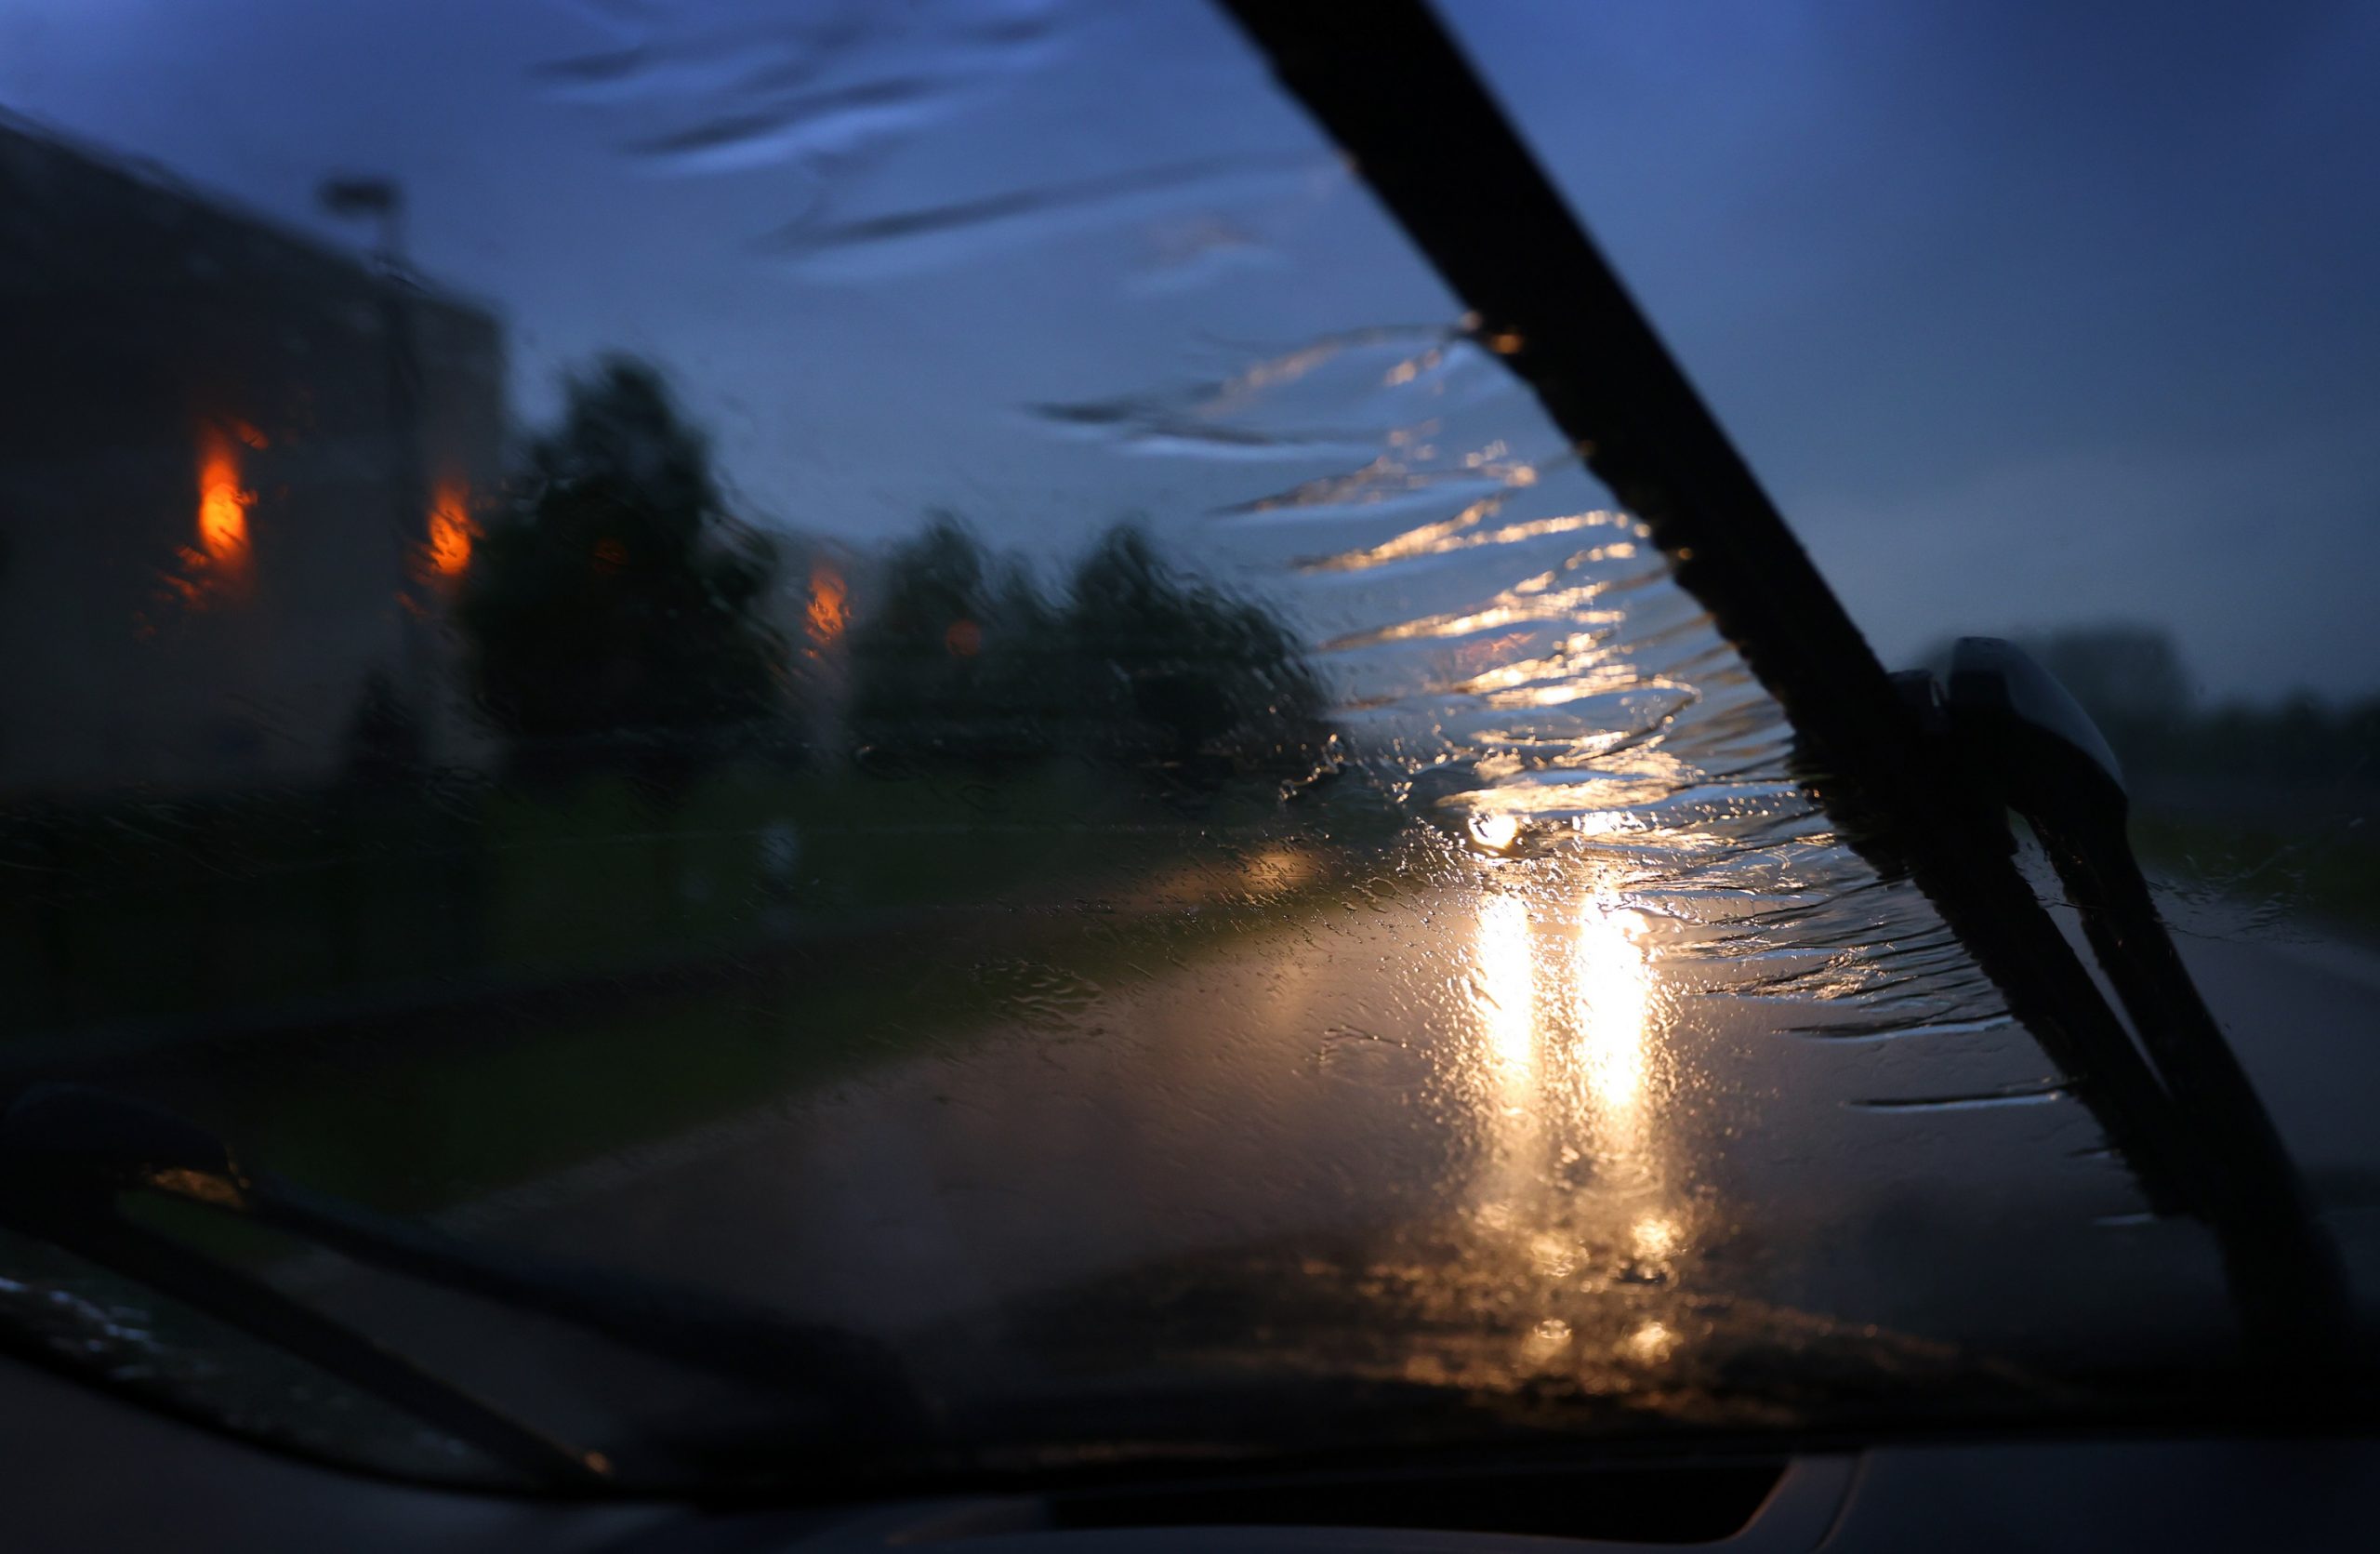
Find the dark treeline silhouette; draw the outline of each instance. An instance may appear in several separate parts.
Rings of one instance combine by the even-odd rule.
[[[2380,812],[2380,696],[2330,703],[2299,690],[2265,699],[2201,704],[2176,646],[2162,630],[2104,625],[2047,633],[2025,644],[2092,712],[2122,763],[2132,792],[2134,843],[2156,867],[2317,927],[2323,935],[2380,936],[2380,859],[2368,821]]]
[[[1107,532],[1076,565],[1056,598],[1046,597],[1018,561],[989,553],[959,525],[945,517],[891,555],[879,603],[853,635],[850,730],[865,762],[883,768],[943,766],[990,772],[1057,757],[1086,758],[1140,774],[1163,786],[1210,791],[1238,777],[1292,780],[1311,776],[1327,761],[1332,742],[1325,688],[1281,621],[1264,607],[1174,571],[1139,530],[1122,525]]]
[[[722,747],[779,737],[787,725],[787,644],[763,609],[777,563],[768,539],[731,520],[711,472],[707,442],[682,420],[656,372],[634,360],[613,358],[569,384],[562,424],[529,446],[525,469],[479,545],[456,609],[471,689],[483,716],[507,738],[517,775],[548,777],[619,765],[654,778],[674,778]]]
[[[989,777],[1053,760],[1088,760],[1141,774],[1166,788],[1210,792],[1236,778],[1299,780],[1328,763],[1333,744],[1324,685],[1273,612],[1171,568],[1139,530],[1120,525],[1097,540],[1051,595],[1016,557],[990,551],[946,514],[889,552],[847,642],[847,691],[835,729],[816,675],[792,673],[792,647],[766,609],[778,564],[774,547],[727,514],[702,435],[685,423],[653,368],[615,357],[570,383],[560,425],[535,441],[473,556],[455,609],[469,688],[485,722],[504,738],[511,775],[535,781],[619,770],[668,788],[720,756],[762,749],[784,753],[838,735],[867,772],[960,771]],[[350,778],[383,781],[403,760],[401,713],[384,686],[367,692],[351,734]]]
[[[2380,789],[2380,697],[2336,706],[2300,692],[2268,706],[2230,703],[2174,722],[2119,726],[2116,737],[2139,769]]]
[[[2261,701],[2232,699],[2210,707],[2200,704],[2188,668],[2170,634],[2158,628],[2122,624],[2078,627],[2018,639],[2075,697],[2103,730],[2129,776],[2140,780],[2174,777],[2228,782],[2268,790],[2278,796],[2293,792],[2380,788],[2380,696],[2333,704],[2299,690]],[[1946,661],[1947,646],[1934,657]]]
[[[879,586],[879,597],[852,633],[848,732],[864,763],[878,770],[960,764],[991,772],[1048,757],[1054,749],[1049,734],[1051,677],[1063,672],[1054,652],[1054,612],[1014,560],[990,556],[955,520],[943,516],[890,553]]]

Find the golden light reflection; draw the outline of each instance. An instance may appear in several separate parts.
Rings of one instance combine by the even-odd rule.
[[[1245,857],[1238,869],[1242,888],[1257,892],[1275,892],[1293,890],[1310,882],[1319,871],[1316,857],[1310,852],[1285,845],[1276,845]]]
[[[434,491],[428,526],[427,556],[432,569],[442,577],[459,577],[468,567],[478,529],[469,517],[469,489],[457,481],[443,482]]]
[[[1667,1369],[1689,1343],[1689,1330],[1667,1307],[1697,1275],[1692,1252],[1701,1216],[1681,1176],[1661,1112],[1672,1083],[1667,1005],[1659,995],[1651,922],[1601,884],[1564,871],[1562,859],[1491,866],[1509,872],[1508,887],[1479,897],[1473,953],[1478,1156],[1466,1183],[1468,1228],[1477,1239],[1469,1275],[1496,1288],[1500,1309],[1520,1319],[1504,1356],[1516,1376],[1606,1364]]]
[[[1515,659],[1478,671],[1453,689],[1462,694],[1507,693],[1542,682],[1586,684],[1590,676],[1597,677],[1607,689],[1624,689],[1635,684],[1638,672],[1631,666],[1606,662],[1606,653],[1593,631],[1565,636],[1551,656]],[[1580,614],[1580,622],[1590,627],[1616,622],[1620,613],[1587,611]]]
[[[1529,1242],[1530,1257],[1537,1269],[1549,1277],[1563,1278],[1572,1274],[1580,1265],[1579,1248],[1567,1239],[1554,1232],[1539,1232]]]
[[[1337,637],[1326,644],[1335,652],[1404,641],[1464,639],[1536,622],[1563,621],[1590,625],[1618,619],[1616,613],[1593,611],[1593,601],[1611,591],[1612,582],[1599,579],[1567,589],[1520,585],[1505,590],[1482,607],[1462,613],[1431,616]]]
[[[1522,522],[1483,531],[1475,525],[1500,510],[1504,499],[1501,495],[1479,499],[1453,517],[1421,525],[1380,544],[1304,563],[1305,571],[1363,570],[1415,556],[1448,553],[1475,548],[1512,544],[1620,521],[1618,514],[1602,510]],[[1624,541],[1581,552],[1580,561],[1631,559],[1636,552],[1634,544]],[[1535,471],[1527,472],[1528,478],[1515,478],[1511,484],[1523,486],[1534,483]]]
[[[1653,998],[1650,973],[1643,944],[1643,920],[1632,911],[1589,901],[1582,910],[1573,947],[1572,982],[1579,1065],[1590,1097],[1607,1120],[1632,1120],[1644,1104]]]
[[[1414,556],[1437,553],[1460,548],[1466,543],[1462,533],[1500,509],[1503,498],[1493,497],[1475,501],[1450,518],[1421,525],[1382,544],[1310,563],[1306,569],[1316,571],[1361,570]]]
[[[1537,1324],[1526,1336],[1523,1342],[1523,1353],[1527,1360],[1539,1365],[1543,1365],[1562,1355],[1570,1346],[1572,1335],[1571,1325],[1559,1319],[1549,1319]]]
[[[1656,1261],[1668,1257],[1680,1247],[1682,1237],[1681,1228],[1674,1219],[1659,1215],[1648,1215],[1638,1217],[1632,1228],[1633,1249],[1638,1257],[1647,1261]]]
[[[1473,816],[1468,826],[1474,840],[1482,846],[1494,851],[1501,851],[1510,847],[1518,837],[1521,823],[1516,817],[1509,814],[1489,813]]]
[[[255,493],[242,486],[239,456],[232,438],[221,430],[210,427],[202,432],[197,527],[202,551],[217,567],[237,567],[245,558],[248,543],[248,510],[256,499]]]
[[[1676,1335],[1659,1321],[1650,1321],[1642,1324],[1628,1336],[1625,1347],[1630,1355],[1640,1361],[1655,1363],[1667,1360],[1676,1348]]]
[[[1526,1078],[1534,1067],[1536,1027],[1536,976],[1532,962],[1527,905],[1515,897],[1495,896],[1483,902],[1479,918],[1475,952],[1488,1046],[1502,1077]]]

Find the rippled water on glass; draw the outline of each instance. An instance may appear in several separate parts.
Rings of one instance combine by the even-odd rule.
[[[1329,1431],[1421,1432],[2019,1415],[2084,1407],[2110,1379],[2226,1353],[2229,1318],[2202,1235],[2151,1216],[2089,1114],[1922,896],[1858,857],[1796,778],[1783,715],[1467,319],[1217,13],[1183,4],[456,10],[448,94],[337,152],[400,166],[419,282],[413,445],[390,472],[387,291],[292,179],[203,139],[174,171],[312,232],[327,324],[315,336],[200,286],[188,307],[256,358],[143,366],[226,401],[89,435],[88,461],[42,463],[43,500],[148,500],[113,571],[42,540],[20,553],[108,635],[83,697],[148,710],[97,728],[63,702],[39,710],[62,757],[4,795],[33,1008],[7,1038],[20,1076],[102,1082],[196,1117],[257,1164],[467,1239],[725,1292],[882,1343],[904,1364],[949,1447],[1266,1443],[1275,1401],[1337,1387],[1408,1388]],[[713,1383],[614,1364],[566,1330],[414,1295],[323,1253],[236,1245],[234,1256],[637,1474],[750,1470],[753,1443],[834,1437],[814,1399],[720,1405]],[[669,636],[631,656],[657,605],[594,618],[652,554],[572,493],[658,488],[698,440],[721,490],[691,613],[753,621],[750,676]],[[294,125],[376,78],[369,48],[277,84]],[[568,522],[591,525],[550,597],[487,582]],[[332,486],[398,511],[309,545],[285,538]],[[589,366],[605,351],[642,357],[696,440],[654,432],[646,392]],[[167,256],[236,272],[245,228],[175,228]],[[58,193],[35,212],[61,253],[117,216]],[[572,643],[490,689],[519,596],[530,644]],[[660,663],[717,698],[698,716],[650,695]],[[588,404],[587,436],[522,446]]]

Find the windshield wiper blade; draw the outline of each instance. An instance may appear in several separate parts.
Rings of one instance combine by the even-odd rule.
[[[1282,0],[1218,0],[1474,317],[1474,334],[1497,351],[1615,497],[1645,524],[1683,587],[1704,605],[1801,736],[1804,780],[1855,846],[1891,871],[1907,871],[2095,1114],[2156,1204],[2177,1204],[2202,1217],[2215,1234],[2245,1338],[2260,1353],[2312,1375],[2348,1349],[2352,1336],[2334,1255],[2309,1221],[2271,1235],[2274,1222],[2302,1215],[2302,1203],[2254,1191],[2272,1176],[2184,1116],[2011,857],[2003,817],[1945,743],[1930,737],[1716,419],[1424,0],[1379,0],[1358,7]]]
[[[0,1202],[0,1224],[59,1246],[83,1259],[143,1284],[390,1403],[415,1418],[543,1484],[590,1490],[609,1482],[607,1459],[564,1442],[408,1358],[287,1296],[264,1280],[204,1256],[162,1233],[77,1203],[52,1199],[36,1202],[12,1194]]]
[[[2212,1209],[2280,1263],[2302,1269],[2307,1298],[2304,1318],[2345,1335],[2353,1319],[2344,1270],[2317,1221],[2309,1197],[2273,1121],[2188,969],[2162,916],[2128,838],[2130,799],[2117,759],[2089,715],[2054,677],[2016,644],[1993,638],[1964,638],[1956,643],[1940,699],[1949,739],[2002,809],[2024,817],[2060,879],[2097,961],[2114,987],[2177,1112],[2222,1166],[2208,1186],[2223,1197]]]
[[[493,1410],[416,1368],[409,1380],[388,1367],[393,1355],[264,1284],[121,1217],[113,1206],[120,1192],[151,1190],[262,1225],[384,1270],[568,1322],[619,1345],[743,1383],[828,1398],[840,1409],[840,1427],[860,1436],[913,1436],[924,1426],[925,1409],[901,1364],[882,1345],[833,1328],[790,1322],[736,1302],[588,1268],[469,1244],[245,1167],[220,1140],[171,1112],[94,1087],[46,1082],[27,1087],[0,1116],[0,1220],[162,1288],[274,1342],[298,1333],[310,1359],[406,1405],[445,1409],[454,1420]],[[505,1429],[475,1415],[471,1428],[496,1440]],[[509,1441],[508,1461],[531,1454],[523,1441]],[[430,1396],[424,1379],[469,1402]]]
[[[151,1228],[125,1219],[114,1211],[118,1175],[99,1165],[104,1152],[116,1143],[134,1144],[140,1129],[106,1126],[129,1119],[102,1117],[93,1149],[66,1155],[47,1147],[55,1138],[53,1124],[89,1119],[93,1109],[57,1093],[66,1087],[36,1086],[51,1094],[23,1096],[0,1117],[0,1226],[39,1239],[151,1288],[387,1401],[432,1428],[541,1482],[583,1490],[606,1483],[610,1466],[600,1454],[579,1450],[278,1290],[260,1277],[228,1267]]]

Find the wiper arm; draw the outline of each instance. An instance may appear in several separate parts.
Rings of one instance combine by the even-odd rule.
[[[1964,638],[1954,646],[1942,708],[1950,737],[1993,800],[2026,818],[2039,841],[2178,1114],[2213,1165],[2202,1186],[2208,1215],[2270,1272],[2264,1283],[2290,1306],[2271,1318],[2294,1321],[2332,1344],[2346,1344],[2354,1321],[2345,1276],[2280,1134],[2178,953],[2129,843],[2127,792],[2116,759],[2091,718],[2056,680],[2015,644],[1995,638]]]
[[[915,1432],[925,1412],[899,1362],[879,1345],[831,1328],[796,1322],[731,1301],[522,1255],[480,1247],[244,1167],[221,1141],[171,1112],[93,1087],[43,1082],[25,1089],[0,1117],[0,1221],[151,1284],[336,1373],[509,1461],[545,1474],[599,1481],[604,1465],[550,1440],[270,1286],[120,1216],[114,1202],[123,1191],[155,1191],[278,1230],[378,1268],[562,1321],[631,1348],[739,1381],[832,1398],[843,1408],[846,1427],[866,1434]]]

